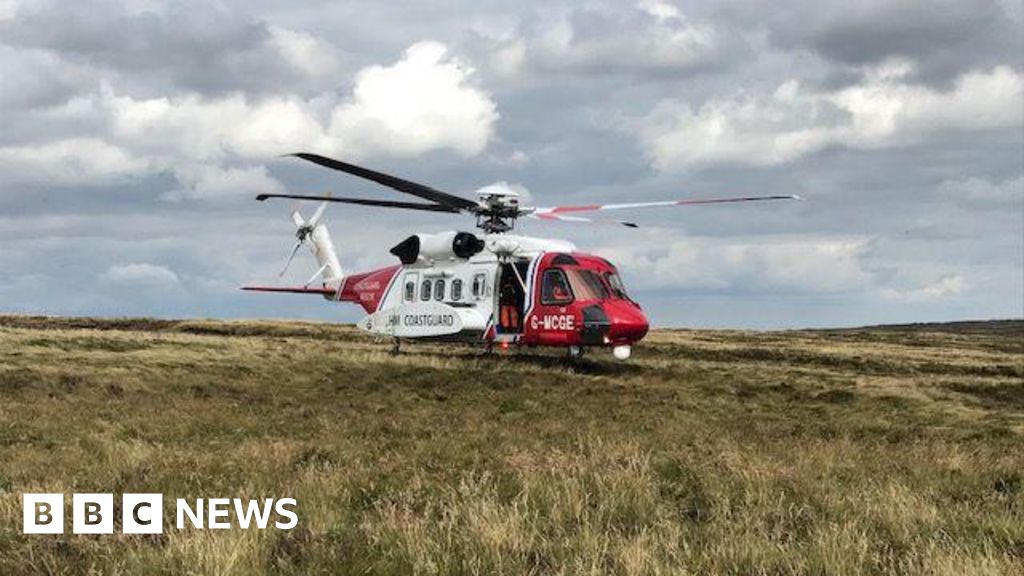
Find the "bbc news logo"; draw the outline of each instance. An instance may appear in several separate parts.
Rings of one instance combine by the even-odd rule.
[[[188,500],[179,498],[175,500],[175,527],[180,530],[189,527],[200,529],[229,529],[236,525],[242,529],[274,527],[278,529],[289,530],[297,526],[296,500],[291,498],[251,500],[216,498]],[[116,514],[113,493],[76,493],[71,496],[72,534],[113,534]],[[120,503],[121,532],[125,534],[159,534],[164,532],[163,493],[124,493]],[[24,493],[23,498],[23,534],[63,534],[65,529],[64,512],[64,493]]]

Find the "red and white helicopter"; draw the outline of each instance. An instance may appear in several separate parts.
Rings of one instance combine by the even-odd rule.
[[[507,347],[511,345],[566,347],[573,358],[581,355],[586,347],[611,347],[616,358],[624,361],[631,355],[631,345],[645,337],[650,325],[639,304],[630,298],[615,266],[603,257],[579,252],[570,241],[511,235],[517,219],[524,217],[553,221],[594,222],[577,214],[583,212],[689,205],[795,199],[793,195],[717,198],[619,204],[542,207],[520,206],[518,194],[508,189],[483,188],[475,201],[400,178],[316,154],[300,153],[291,156],[369,180],[426,201],[414,202],[292,194],[260,194],[256,199],[280,198],[323,201],[308,221],[293,210],[297,241],[282,272],[282,276],[303,244],[308,244],[320,268],[303,287],[246,286],[242,290],[315,294],[331,301],[359,303],[368,314],[356,325],[368,333],[393,339],[396,353],[402,338],[468,342]],[[401,263],[365,272],[346,273],[340,264],[323,217],[328,202],[399,209],[472,215],[483,235],[454,231],[409,236],[389,250]],[[633,222],[615,221],[624,226],[637,227]]]

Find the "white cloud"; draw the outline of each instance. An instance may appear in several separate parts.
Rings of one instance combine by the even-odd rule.
[[[881,294],[885,299],[915,303],[932,301],[957,296],[963,293],[966,287],[966,282],[962,276],[955,274],[950,274],[942,277],[934,282],[919,288],[904,290],[892,288],[882,288]]]
[[[342,149],[360,155],[384,153],[401,156],[414,156],[431,150],[450,149],[464,156],[480,153],[492,138],[498,113],[491,97],[471,83],[473,69],[454,59],[445,57],[447,48],[438,42],[420,42],[408,48],[401,60],[391,66],[370,66],[358,74],[352,97],[333,110],[329,132],[338,138]]]
[[[591,13],[588,17],[602,19],[602,28],[597,32],[584,30],[574,22],[570,13],[543,25],[529,45],[531,63],[540,69],[581,71],[592,70],[605,74],[611,71],[632,72],[639,70],[684,70],[709,64],[717,59],[725,47],[717,31],[712,25],[685,18],[675,7],[663,2],[643,2],[627,12]]]
[[[330,44],[319,38],[307,33],[278,26],[268,26],[272,43],[276,49],[295,69],[300,70],[309,77],[323,77],[338,73],[340,69],[340,58],[335,48]]]
[[[101,280],[115,284],[156,288],[166,288],[175,286],[179,284],[179,278],[175,273],[166,267],[144,263],[130,263],[121,265],[114,265],[101,275]]]
[[[940,184],[938,191],[940,198],[950,201],[964,208],[979,210],[1006,210],[1020,212],[1024,209],[1024,175],[1001,182],[991,182],[987,180],[973,177],[961,180],[947,180]]]
[[[138,100],[128,97],[109,97],[107,103],[113,115],[113,138],[132,143],[133,151],[199,160],[214,160],[232,154],[248,158],[265,158],[307,147],[322,147],[325,140],[323,130],[311,113],[306,102],[296,98],[273,98],[251,103],[240,94],[228,98],[209,100],[193,96],[175,99],[162,98]]]
[[[101,124],[104,132],[88,138],[67,138],[44,144],[11,145],[0,147],[0,169],[11,181],[47,184],[88,184],[112,182],[133,176],[142,176],[179,169],[184,165],[199,163],[223,163],[237,158],[261,160],[300,149],[332,150],[331,142],[300,99],[276,98],[250,104],[242,95],[212,101],[193,96],[177,98],[136,99],[126,96],[117,96],[105,88],[101,93],[73,99],[61,106],[44,112],[53,126],[66,125],[74,129],[84,123]]]
[[[480,64],[490,76],[513,83],[516,88],[554,76],[568,74],[601,78],[617,75],[654,80],[676,77],[667,74],[684,74],[721,69],[730,65],[730,54],[748,51],[748,43],[742,38],[706,19],[685,14],[673,4],[658,0],[646,0],[636,3],[578,3],[565,7],[548,4],[534,13],[532,18],[505,25],[491,23],[471,25],[470,39],[466,45],[471,52],[478,54]]]
[[[906,62],[888,62],[871,71],[862,84],[832,92],[805,91],[796,80],[786,81],[771,95],[741,95],[710,100],[695,110],[685,103],[674,100],[663,101],[634,128],[655,167],[665,172],[706,164],[731,163],[766,165],[784,163],[832,145],[866,148],[876,148],[914,143],[935,132],[943,130],[972,130],[1020,125],[1024,114],[1024,78],[1009,67],[998,67],[986,72],[972,72],[961,77],[952,90],[944,92],[903,82],[911,70]]]
[[[0,0],[0,22],[7,20],[13,19],[18,9],[20,4],[19,0]]]
[[[631,282],[642,288],[665,288],[761,291],[786,291],[800,293],[832,293],[861,291],[873,284],[873,276],[862,268],[860,258],[868,243],[861,239],[800,238],[765,240],[735,240],[698,237],[690,237],[665,244],[664,239],[659,242],[637,243],[630,247],[615,246],[597,250],[628,271]]]
[[[682,14],[676,6],[667,2],[660,0],[642,0],[636,4],[638,8],[654,17],[660,21],[676,19],[682,18]]]
[[[805,237],[740,239],[693,237],[665,242],[663,233],[658,233],[659,242],[638,242],[631,245],[607,246],[594,251],[607,257],[622,270],[630,286],[639,290],[726,291],[760,294],[819,295],[856,295],[893,302],[928,303],[961,296],[970,288],[966,277],[934,263],[916,263],[902,259],[886,262],[884,254],[879,254],[877,239],[822,237]],[[982,273],[975,268],[971,273]]]
[[[284,191],[283,185],[268,174],[264,165],[244,168],[223,168],[213,165],[190,165],[174,169],[175,176],[183,188],[171,191],[163,195],[166,200],[176,201],[187,199],[229,200],[251,199],[255,194],[270,193],[280,193]]]
[[[177,199],[218,197],[246,186],[265,191],[278,191],[279,185],[251,164],[285,153],[306,150],[352,158],[380,155],[411,156],[446,148],[466,157],[481,152],[492,139],[498,115],[494,101],[472,83],[472,69],[447,56],[444,45],[429,41],[412,45],[398,62],[390,67],[370,66],[359,73],[352,96],[330,110],[338,95],[325,95],[309,100],[294,96],[251,98],[241,94],[210,98],[192,94],[144,99],[118,93],[107,83],[96,90],[35,114],[53,130],[81,133],[83,125],[93,127],[95,135],[88,138],[68,137],[43,144],[16,144],[0,147],[0,169],[10,181],[47,184],[111,182],[126,177],[173,171],[185,188],[171,195]],[[313,37],[276,29],[275,38],[296,61],[308,62],[318,48]],[[241,162],[251,163],[247,168],[224,166]],[[206,166],[205,172],[190,167],[198,164]]]
[[[0,148],[0,171],[8,183],[29,181],[56,184],[93,184],[113,182],[148,170],[151,164],[145,159],[133,155],[126,149],[95,138],[74,138],[47,144],[6,147]]]

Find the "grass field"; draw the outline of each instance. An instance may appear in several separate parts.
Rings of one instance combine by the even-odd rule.
[[[601,353],[573,370],[558,357],[531,352],[487,358],[471,348],[408,344],[397,358],[350,327],[309,323],[58,319],[0,316],[0,573],[150,574],[1024,574],[1024,322],[794,332],[654,331],[624,365]],[[171,503],[175,497],[296,497],[300,522],[295,530],[168,530],[161,536],[22,536],[22,492],[162,492]]]

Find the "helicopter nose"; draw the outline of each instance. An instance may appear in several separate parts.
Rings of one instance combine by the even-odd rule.
[[[610,323],[608,337],[611,343],[630,343],[638,341],[646,335],[649,329],[649,324],[647,318],[636,304],[627,301],[606,302],[605,309],[608,314]]]

